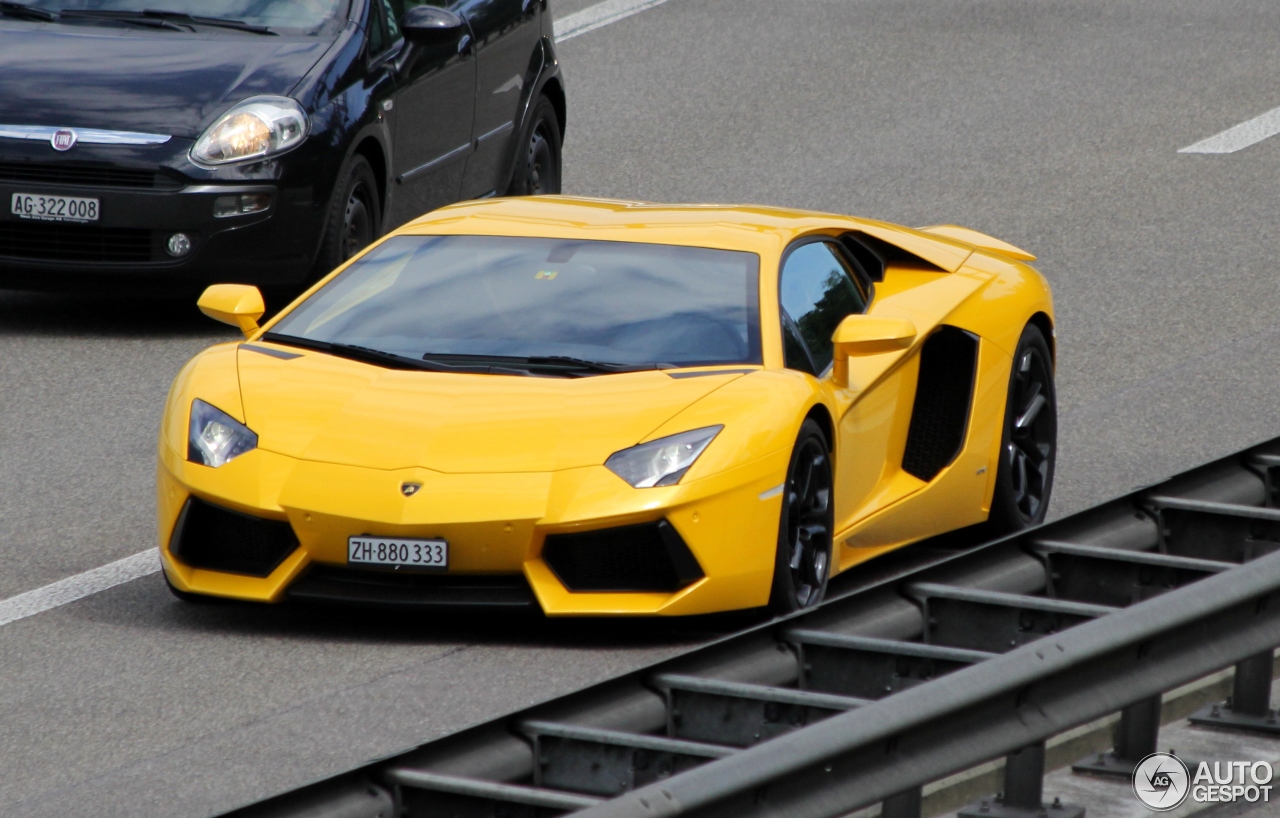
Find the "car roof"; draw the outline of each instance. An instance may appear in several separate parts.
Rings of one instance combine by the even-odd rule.
[[[796,237],[820,231],[861,230],[925,258],[943,268],[954,271],[969,253],[970,247],[889,223],[811,211],[752,205],[692,204],[658,204],[645,202],[564,196],[540,196],[488,199],[458,203],[431,212],[394,231],[399,234],[496,235],[655,243],[749,251],[763,255],[779,252]]]

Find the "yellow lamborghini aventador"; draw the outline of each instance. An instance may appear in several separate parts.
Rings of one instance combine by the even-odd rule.
[[[925,537],[984,522],[996,533],[1041,521],[1053,478],[1056,433],[1052,300],[1024,250],[955,225],[915,230],[851,217],[759,207],[674,206],[550,196],[464,203],[437,210],[381,239],[259,327],[264,306],[256,288],[231,284],[210,287],[199,301],[204,313],[242,328],[247,340],[210,347],[184,366],[168,397],[159,443],[158,531],[166,579],[179,598],[214,596],[269,602],[297,598],[419,605],[539,606],[549,615],[681,615],[767,606],[783,612],[817,604],[833,574]]]

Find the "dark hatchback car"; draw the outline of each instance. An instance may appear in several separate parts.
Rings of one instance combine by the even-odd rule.
[[[210,282],[236,281],[287,292],[332,269],[385,230],[444,204],[475,197],[559,192],[565,101],[545,0],[197,0],[22,0],[0,3],[0,288],[79,289],[132,280],[156,291],[196,289]]]

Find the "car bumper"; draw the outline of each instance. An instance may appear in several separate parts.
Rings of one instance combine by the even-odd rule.
[[[0,287],[46,290],[75,289],[137,280],[159,289],[190,290],[214,282],[232,281],[267,286],[300,283],[310,272],[318,244],[321,218],[313,185],[270,173],[259,179],[196,179],[172,168],[185,154],[185,147],[174,139],[174,144],[139,152],[137,156],[123,158],[108,154],[105,146],[77,147],[78,162],[59,164],[37,154],[49,147],[7,141],[0,150]],[[13,213],[14,194],[87,198],[99,201],[99,218],[93,222],[49,221],[21,217]],[[216,218],[213,205],[219,197],[258,194],[270,197],[270,206],[261,212]],[[168,239],[178,232],[188,236],[192,249],[180,257],[167,251]]]
[[[422,469],[388,471],[302,461],[261,450],[245,454],[218,469],[192,464],[162,443],[157,483],[159,547],[168,580],[181,591],[273,603],[292,597],[400,604],[519,605],[530,594],[547,615],[687,615],[758,607],[767,604],[773,572],[781,497],[767,495],[784,479],[788,454],[781,451],[727,472],[677,486],[636,491],[601,466],[555,472],[473,475],[440,473]],[[575,541],[584,547],[610,549],[612,530],[646,531],[668,525],[667,540],[682,542],[697,565],[672,586],[647,590],[587,590],[545,551],[548,541],[563,542],[589,531],[602,534]],[[184,512],[193,502],[280,526],[271,530],[293,535],[275,563],[263,566],[260,576],[187,564],[175,551]],[[449,565],[446,573],[380,571],[347,565],[347,538],[357,535],[406,538],[443,538],[449,542]],[[399,487],[409,481],[423,484],[418,493],[406,498]]]

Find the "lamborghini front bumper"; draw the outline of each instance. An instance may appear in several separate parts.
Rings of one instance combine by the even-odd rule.
[[[781,496],[772,490],[784,481],[788,452],[783,450],[710,477],[664,488],[634,489],[601,465],[546,473],[448,474],[418,468],[389,471],[300,460],[258,449],[215,469],[191,463],[162,443],[157,483],[159,544],[166,576],[178,590],[268,603],[294,597],[394,604],[516,606],[536,601],[548,615],[686,615],[764,606],[768,600],[775,557]],[[450,545],[447,571],[373,569],[347,565],[347,541],[352,536],[443,539]],[[411,497],[400,491],[404,483],[422,484]]]

